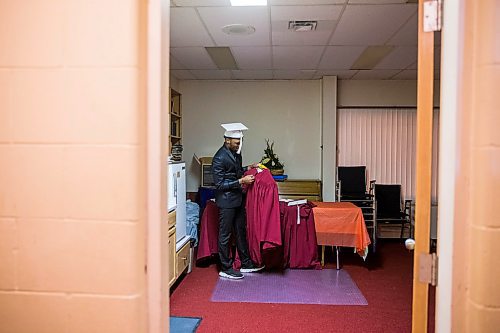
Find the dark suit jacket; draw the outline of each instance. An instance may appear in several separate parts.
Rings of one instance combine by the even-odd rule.
[[[243,198],[242,188],[238,181],[243,176],[244,170],[242,166],[242,158],[240,154],[233,154],[224,144],[214,156],[212,162],[212,170],[214,182],[216,188],[215,195],[216,203],[219,208],[235,208],[241,206]]]

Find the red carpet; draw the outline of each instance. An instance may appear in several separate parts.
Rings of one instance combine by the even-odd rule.
[[[368,301],[368,306],[303,305],[250,303],[217,303],[209,301],[218,278],[216,265],[205,268],[195,267],[191,273],[185,276],[175,288],[170,299],[171,316],[203,317],[202,323],[196,332],[356,332],[411,332],[412,265],[413,265],[412,253],[406,251],[401,243],[394,242],[380,243],[376,257],[369,255],[366,263],[358,256],[345,249],[342,255],[343,267],[350,275]],[[334,268],[332,254],[327,252],[328,268]]]

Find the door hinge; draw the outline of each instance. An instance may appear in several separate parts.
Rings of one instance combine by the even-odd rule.
[[[433,286],[437,286],[438,262],[438,258],[435,252],[429,254],[425,253],[421,253],[419,257],[419,282],[427,283]]]
[[[430,1],[424,1],[423,6],[424,15],[423,20],[423,28],[424,32],[428,32],[441,31],[442,23],[442,0],[432,0]]]

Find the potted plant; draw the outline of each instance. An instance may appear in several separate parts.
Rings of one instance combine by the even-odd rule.
[[[262,164],[269,169],[272,175],[280,175],[284,174],[284,164],[280,162],[278,156],[274,153],[273,149],[274,145],[273,141],[270,145],[269,140],[270,139],[266,139],[266,143],[267,147],[264,151],[265,155],[262,157],[261,164]]]

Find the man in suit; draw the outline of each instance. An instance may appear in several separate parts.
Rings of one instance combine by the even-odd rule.
[[[254,181],[254,176],[251,175],[243,176],[245,169],[242,164],[241,150],[242,146],[243,130],[249,129],[241,123],[221,124],[225,130],[224,137],[224,143],[214,156],[212,162],[212,171],[216,189],[215,194],[216,203],[219,208],[219,232],[218,243],[219,253],[222,269],[219,273],[219,276],[230,279],[239,279],[243,278],[243,273],[248,273],[262,270],[264,267],[255,267],[251,260],[249,253],[246,231],[246,220],[245,201],[243,195],[242,185],[251,185]],[[242,264],[240,271],[233,270],[233,259],[230,254],[230,241],[234,230],[237,250]],[[258,163],[254,163],[246,168],[258,167]]]

